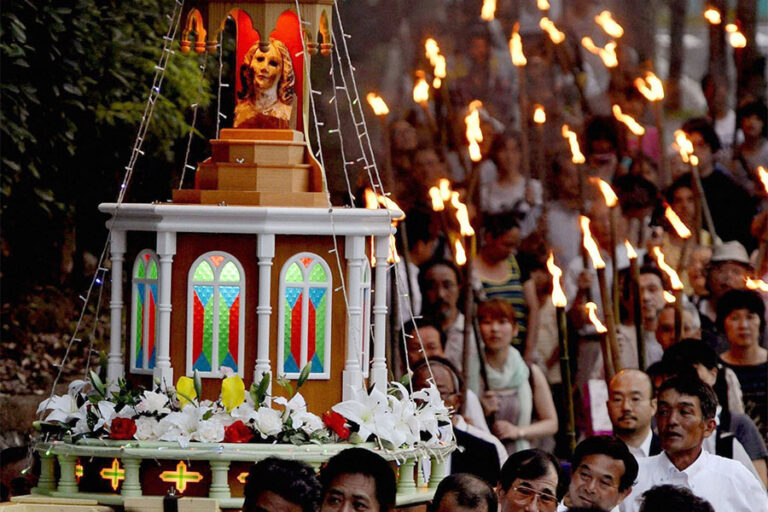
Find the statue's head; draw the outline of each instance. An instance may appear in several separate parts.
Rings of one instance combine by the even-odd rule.
[[[259,42],[255,43],[246,54],[240,72],[241,76],[242,88],[240,95],[240,100],[255,96],[257,92],[264,92],[276,87],[278,100],[286,104],[291,104],[295,95],[294,90],[295,78],[292,63],[289,52],[285,44],[278,40],[270,38],[267,46]]]

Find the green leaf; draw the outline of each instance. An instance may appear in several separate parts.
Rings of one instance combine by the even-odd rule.
[[[92,369],[90,372],[90,381],[94,388],[102,397],[106,397],[106,389],[104,384],[100,377]]]
[[[311,366],[308,362],[302,369],[299,376],[296,387],[297,392],[301,386],[305,383],[308,378],[311,370]]]
[[[199,374],[198,370],[194,370],[193,374],[193,378],[195,391],[198,397],[202,397],[202,385],[201,378]]]
[[[257,408],[265,401],[270,380],[271,376],[269,372],[265,372],[262,376],[261,380],[258,385],[254,382],[251,386],[249,391],[252,399]]]

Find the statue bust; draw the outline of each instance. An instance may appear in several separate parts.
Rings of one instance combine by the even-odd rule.
[[[257,42],[247,51],[240,69],[240,75],[242,88],[238,95],[234,123],[234,128],[287,128],[291,115],[292,103],[296,96],[294,91],[295,77],[289,52],[284,42],[271,38],[267,43]]]

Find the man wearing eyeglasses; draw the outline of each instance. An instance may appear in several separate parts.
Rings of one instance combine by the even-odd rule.
[[[661,384],[658,393],[658,410],[656,416],[663,452],[658,455],[641,459],[638,482],[620,508],[622,512],[635,512],[639,510],[642,494],[656,485],[677,485],[688,489],[695,495],[708,501],[716,511],[741,512],[763,511],[768,510],[768,497],[762,483],[739,462],[709,453],[702,449],[703,440],[710,436],[716,429],[715,417],[718,399],[711,387],[695,378],[674,377]]]
[[[572,463],[572,474],[568,491],[557,511],[565,511],[570,507],[589,507],[612,512],[616,510],[618,506],[630,493],[638,472],[638,463],[623,441],[613,436],[593,436],[584,440],[576,447]]]

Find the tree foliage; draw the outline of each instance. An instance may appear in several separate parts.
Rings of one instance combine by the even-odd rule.
[[[0,15],[0,53],[3,76],[0,85],[0,135],[2,171],[1,184],[5,292],[9,291],[8,277],[19,286],[17,272],[47,274],[48,280],[59,271],[57,247],[63,243],[60,234],[77,224],[79,249],[91,249],[104,243],[103,220],[96,215],[96,204],[115,199],[142,115],[173,10],[173,0],[71,0],[45,1],[20,0],[4,3]],[[149,200],[167,200],[172,178],[178,179],[175,150],[189,132],[190,104],[207,104],[211,98],[209,80],[201,81],[198,55],[184,55],[177,52],[169,61],[163,86],[145,142],[145,153],[136,168],[136,180],[149,187],[135,187],[133,197]]]

